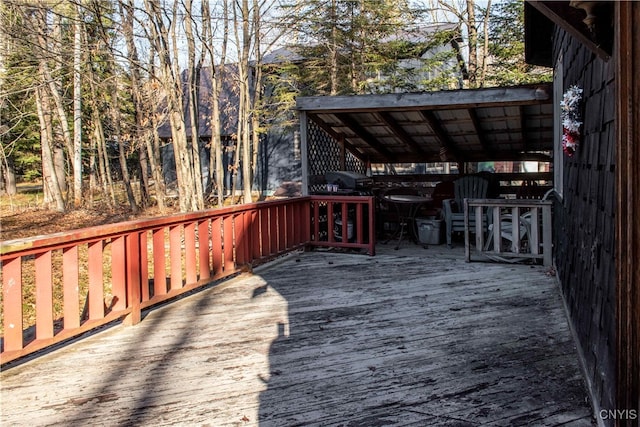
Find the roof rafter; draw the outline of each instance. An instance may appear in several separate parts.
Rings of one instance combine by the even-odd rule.
[[[519,106],[520,122],[521,135],[523,143],[525,147],[528,145],[527,129],[526,118],[524,108],[524,106]]]
[[[380,154],[388,158],[392,159],[396,156],[392,153],[377,140],[376,137],[369,132],[347,114],[344,113],[334,114],[343,124],[354,132],[356,136],[362,139]],[[348,138],[349,137],[343,134],[344,138]]]
[[[493,154],[494,150],[492,150],[487,141],[478,116],[476,109],[467,109],[468,113],[471,120],[477,136],[482,148],[489,156]]]
[[[306,114],[359,159],[376,163],[404,163],[448,161],[467,162],[477,161],[539,159],[546,162],[553,148],[553,112],[552,85],[548,83],[541,84],[496,88],[467,89],[422,93],[338,96],[301,97],[296,100],[298,110]]]
[[[405,144],[410,147],[413,152],[417,154],[424,155],[425,153],[424,151],[412,138],[397,122],[389,113],[385,112],[377,112],[377,116],[392,130],[395,136],[399,139]]]
[[[440,142],[441,146],[446,149],[449,154],[450,154],[454,161],[460,161],[460,156],[456,147],[455,146],[448,133],[445,131],[440,122],[432,111],[428,110],[420,110],[419,113],[427,122]]]

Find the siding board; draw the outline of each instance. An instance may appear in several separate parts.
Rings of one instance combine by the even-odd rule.
[[[563,56],[563,80],[565,89],[572,85],[583,87],[583,125],[581,143],[573,157],[564,157],[564,200],[555,202],[554,211],[554,234],[556,253],[556,263],[563,293],[585,362],[593,392],[601,408],[610,409],[614,399],[614,390],[610,384],[615,377],[614,340],[611,327],[615,318],[615,300],[609,297],[615,287],[613,272],[615,243],[614,234],[615,170],[614,81],[611,70],[613,61],[605,62],[558,28],[555,35],[554,54]]]

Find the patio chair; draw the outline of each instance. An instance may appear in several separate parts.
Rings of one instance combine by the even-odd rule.
[[[432,217],[442,219],[443,217],[443,200],[454,198],[454,186],[453,181],[444,181],[436,184],[431,195],[431,202],[426,203],[423,208],[420,208],[419,215],[423,217]]]
[[[516,240],[513,235],[513,215],[509,214],[504,214],[500,216],[500,234],[503,241],[503,245],[506,244],[510,246],[509,250],[514,253],[523,252],[528,252],[529,238],[531,231],[531,213],[527,212],[519,217],[519,236],[518,243],[520,247],[516,248]],[[487,253],[486,256],[495,261],[513,263],[524,260],[524,258],[494,255]],[[490,224],[488,227],[487,239],[485,243],[484,250],[486,253],[494,244],[494,235],[493,230],[496,224]]]
[[[464,217],[464,199],[468,198],[477,199],[482,199],[487,198],[488,186],[488,181],[481,177],[473,175],[469,175],[460,178],[454,181],[454,199],[449,199],[443,200],[443,207],[446,230],[447,245],[452,248],[452,234],[455,232],[460,232],[465,230]],[[470,211],[469,220],[469,224],[472,230],[475,229],[475,215]],[[483,215],[483,233],[487,228],[487,218]]]
[[[519,215],[519,239],[515,239],[513,235],[513,215],[509,213],[500,215],[500,224],[502,243],[509,245],[511,252],[527,252],[531,250],[529,238],[531,234],[532,220],[532,212],[528,210]],[[530,182],[524,181],[521,190],[517,195],[517,199],[534,199],[547,200],[554,194],[552,189],[548,191],[539,198],[540,192],[535,182]],[[487,254],[488,258],[498,261],[512,263],[522,261],[524,258],[503,256]],[[493,239],[493,231],[495,224],[490,224],[488,227],[487,239],[484,247],[484,251],[488,251],[494,244]],[[516,247],[516,240],[519,240],[519,248]],[[542,242],[539,246],[542,247]]]

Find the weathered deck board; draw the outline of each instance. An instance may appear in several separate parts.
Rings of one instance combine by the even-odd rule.
[[[2,425],[210,425],[267,426],[308,425],[377,426],[385,425],[448,426],[504,425],[589,426],[592,422],[577,359],[555,282],[542,267],[464,262],[462,251],[433,247],[426,250],[408,245],[397,252],[381,246],[377,256],[322,252],[295,254],[257,269],[253,272],[149,313],[141,324],[133,327],[117,326],[32,361],[1,372]]]

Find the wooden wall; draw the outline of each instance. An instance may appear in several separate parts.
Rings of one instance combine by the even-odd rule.
[[[583,127],[581,144],[573,157],[563,156],[563,199],[556,201],[554,208],[554,240],[557,271],[573,327],[576,333],[593,394],[598,401],[593,405],[597,409],[615,409],[615,355],[616,331],[615,266],[615,192],[616,164],[615,142],[616,138],[615,115],[615,60],[604,61],[562,30],[557,28],[554,40],[554,59],[561,53],[563,60],[563,91],[573,84],[583,87]]]
[[[635,410],[635,419],[619,423],[619,427],[640,427],[640,269],[637,264],[640,257],[640,222],[637,217],[640,210],[640,170],[638,166],[640,158],[640,84],[637,79],[640,73],[640,2],[617,2],[615,7],[617,68],[616,72],[617,100],[617,208],[616,212],[617,268],[616,286],[617,290],[617,392],[616,405],[622,409]]]

